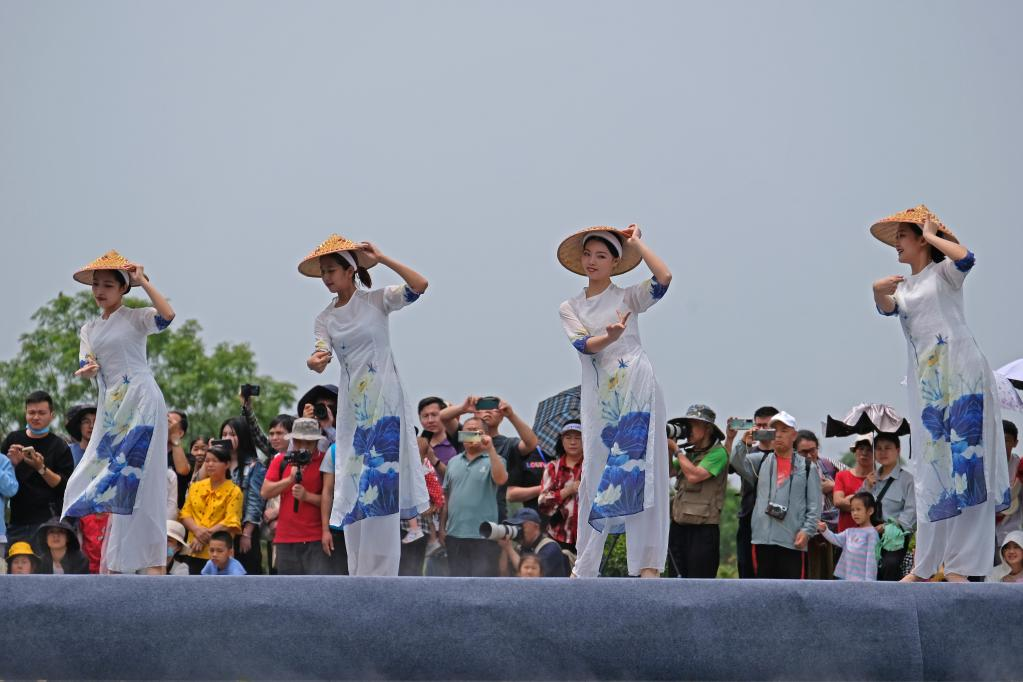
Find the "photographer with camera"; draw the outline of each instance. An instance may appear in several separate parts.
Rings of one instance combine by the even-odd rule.
[[[499,547],[495,543],[482,539],[479,532],[481,524],[498,522],[498,490],[508,479],[505,461],[498,453],[482,419],[474,416],[466,421],[457,437],[464,447],[464,451],[449,461],[444,483],[444,492],[448,501],[441,511],[440,541],[447,548],[449,572],[452,577],[496,577]]]
[[[542,519],[536,510],[524,506],[503,524],[484,523],[480,528],[480,535],[489,540],[495,540],[501,549],[500,570],[501,575],[517,575],[519,571],[520,559],[523,554],[531,554],[540,558],[543,577],[568,577],[569,573],[566,558],[560,545],[543,531]]]
[[[336,420],[339,390],[337,386],[332,384],[315,385],[299,399],[297,415],[302,418],[309,418],[317,420],[323,435],[327,440],[329,444],[334,443],[336,439]]]
[[[301,418],[294,421],[289,439],[290,443],[289,451],[277,454],[271,462],[259,493],[267,500],[280,495],[280,505],[274,542],[277,558],[277,572],[281,575],[327,575],[332,573],[330,561],[322,545],[321,501],[322,481],[320,467],[324,457],[320,427],[316,420]]]
[[[678,458],[680,470],[671,509],[672,518],[669,530],[669,556],[680,578],[716,578],[720,560],[720,515],[723,507],[727,482],[728,454],[722,444],[725,436],[715,423],[716,413],[705,405],[696,404],[689,407],[684,418],[677,422],[681,432],[678,439],[687,441]]]
[[[466,413],[471,413],[483,422],[486,433],[490,437],[497,452],[505,460],[508,477],[507,482],[498,493],[499,519],[505,519],[507,502],[518,503],[536,510],[541,489],[544,463],[537,450],[538,440],[530,425],[523,420],[505,400],[495,396],[478,397],[469,395],[462,404],[447,407],[440,412],[439,419],[446,424]],[[511,423],[519,437],[507,437],[499,433],[500,426],[506,418]]]
[[[820,474],[816,463],[796,453],[793,448],[797,435],[796,420],[783,410],[770,419],[768,433],[758,432],[755,436],[762,441],[770,441],[774,451],[751,453],[744,439],[738,443],[731,459],[731,464],[738,474],[756,488],[756,503],[751,517],[753,558],[757,579],[801,579],[804,574],[804,556],[810,538],[817,534],[817,524],[820,518],[822,498]]]
[[[756,440],[755,435],[759,432],[768,431],[769,420],[779,412],[775,407],[765,405],[757,409],[753,416],[751,429],[746,419],[730,417],[727,422],[725,448],[730,454],[730,458],[735,457],[740,447],[753,452],[770,452],[773,446],[769,440]],[[751,542],[752,534],[752,516],[756,501],[756,486],[742,477],[740,495],[741,495],[736,540],[737,567],[740,580],[756,578]],[[744,434],[739,443],[735,442],[738,430],[733,426],[737,423],[745,423]]]

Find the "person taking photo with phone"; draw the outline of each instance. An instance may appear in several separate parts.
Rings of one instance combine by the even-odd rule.
[[[582,292],[560,304],[562,326],[579,358],[582,372],[581,415],[585,456],[579,496],[578,557],[571,574],[575,577],[597,577],[606,538],[612,534],[627,533],[627,562],[630,575],[658,578],[666,563],[669,519],[667,420],[663,395],[640,337],[637,317],[664,297],[672,278],[669,268],[641,238],[639,226],[632,225],[623,231],[610,227],[589,227],[566,238],[557,249],[560,263],[569,270],[588,279]],[[615,285],[611,279],[638,266],[644,261],[653,276],[626,289]]]
[[[317,317],[314,326],[314,350],[306,365],[319,374],[337,357],[340,375],[336,432],[334,455],[335,477],[329,526],[345,531],[349,575],[398,576],[400,564],[400,518],[410,518],[429,510],[430,504],[415,431],[415,414],[406,398],[390,346],[389,316],[419,299],[429,286],[425,276],[388,256],[370,242],[356,243],[334,234],[303,259],[298,268],[303,275],[319,278],[335,298]],[[401,277],[405,283],[373,290],[368,268],[383,264]]]

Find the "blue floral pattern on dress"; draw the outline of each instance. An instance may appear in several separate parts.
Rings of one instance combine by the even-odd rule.
[[[630,411],[621,413],[622,396],[614,388],[622,383],[625,368],[619,367],[618,372],[611,376],[607,384],[611,389],[610,399],[601,402],[606,423],[601,432],[601,441],[608,450],[607,460],[598,485],[589,517],[590,524],[599,530],[603,529],[604,519],[636,514],[644,510],[645,478],[645,468],[650,426],[650,413],[646,411]],[[613,534],[622,532],[620,523],[610,530]]]
[[[353,509],[348,512],[342,522],[342,527],[366,518],[385,516],[398,512],[399,498],[399,482],[398,465],[401,436],[401,425],[399,416],[384,416],[366,426],[357,426],[353,438],[353,449],[361,459],[361,471],[359,475],[358,499]]]
[[[961,259],[954,261],[955,267],[961,272],[967,273],[974,267],[976,260],[975,255],[972,251],[968,251],[966,256]]]
[[[115,440],[119,434],[115,432],[104,433],[96,450],[97,461],[105,464],[105,470],[90,485],[87,494],[81,496],[66,512],[66,516],[78,517],[94,513],[109,512],[117,514],[132,514],[136,498],[154,429],[151,425],[139,425],[129,430],[119,440]]]
[[[670,285],[662,285],[657,281],[656,277],[651,277],[650,293],[652,298],[656,301],[661,299],[666,293]]]

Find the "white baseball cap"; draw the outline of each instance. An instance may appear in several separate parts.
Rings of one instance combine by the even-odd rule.
[[[796,429],[797,425],[796,421],[792,415],[784,411],[782,411],[770,418],[769,426],[777,422],[781,422],[791,428]]]

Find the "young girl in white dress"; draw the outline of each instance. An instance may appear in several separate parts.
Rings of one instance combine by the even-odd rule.
[[[561,304],[560,315],[567,336],[579,354],[582,370],[581,408],[584,460],[579,492],[578,555],[572,577],[597,577],[606,536],[626,532],[628,573],[645,577],[658,577],[666,562],[669,524],[668,452],[664,398],[640,339],[638,321],[630,318],[646,311],[664,296],[672,277],[669,269],[642,240],[637,226],[622,230],[600,226],[582,230],[563,241],[558,250],[559,261],[568,269],[589,279],[581,293]],[[654,276],[634,286],[620,289],[610,278],[636,267],[642,259]]]
[[[80,367],[75,376],[98,379],[99,393],[95,426],[86,451],[67,484],[61,517],[79,517],[108,511],[111,516],[101,555],[100,572],[161,574],[165,572],[167,519],[167,409],[160,389],[147,362],[146,343],[148,335],[163,331],[176,316],[170,305],[147,278],[142,267],[111,251],[74,274],[75,280],[92,286],[93,297],[103,313],[83,326],[80,333]],[[150,308],[127,308],[122,301],[132,286],[142,287],[154,305]]]
[[[876,238],[896,248],[899,262],[911,267],[909,276],[888,276],[873,283],[874,300],[880,314],[899,317],[907,341],[909,405],[912,445],[910,465],[914,481],[918,525],[914,566],[904,581],[928,580],[943,564],[946,581],[957,582],[989,574],[995,542],[995,512],[1008,506],[1009,481],[1001,416],[993,373],[966,323],[962,286],[975,264],[975,256],[922,204],[879,221],[870,228]]]
[[[389,315],[416,301],[425,291],[429,282],[414,270],[386,256],[368,241],[357,244],[334,234],[301,262],[299,269],[305,276],[318,277],[335,297],[317,317],[314,325],[315,349],[307,361],[308,368],[321,373],[335,357],[340,365],[335,457],[323,459],[329,473],[334,474],[334,490],[323,495],[323,505],[329,505],[329,525],[344,532],[350,575],[398,576],[400,556],[400,518],[411,519],[426,511],[430,505],[414,427],[416,416],[406,399],[390,348]],[[406,283],[372,290],[368,269],[381,262],[399,275]]]

